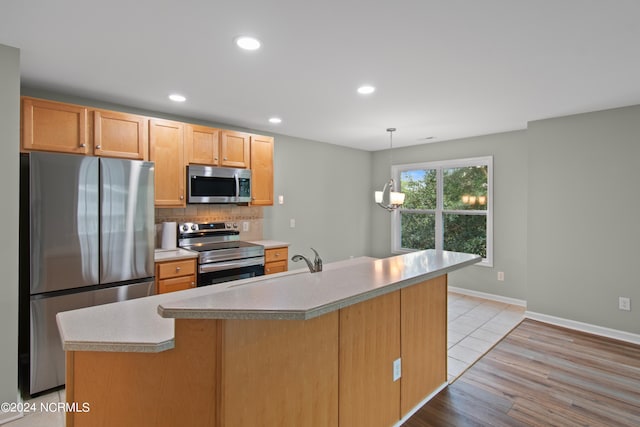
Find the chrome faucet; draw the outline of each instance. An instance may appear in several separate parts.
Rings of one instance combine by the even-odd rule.
[[[315,254],[315,258],[313,264],[309,259],[302,255],[298,254],[292,256],[291,261],[296,262],[301,260],[305,261],[311,273],[319,272],[322,271],[322,261],[318,253],[315,249],[311,248],[311,249]]]

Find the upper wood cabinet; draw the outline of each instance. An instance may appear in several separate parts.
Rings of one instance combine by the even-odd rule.
[[[86,107],[23,97],[22,102],[22,149],[82,154],[87,154],[89,150],[88,133],[88,111]]]
[[[215,166],[219,165],[219,154],[220,130],[218,129],[203,126],[191,125],[186,125],[185,130],[185,150],[187,163],[201,164]]]
[[[240,168],[251,168],[250,155],[250,142],[251,134],[233,131],[224,130],[221,132],[220,143],[220,166]]]
[[[250,152],[252,176],[252,198],[251,205],[257,205],[268,206],[273,205],[273,163],[274,141],[272,137],[256,135],[251,136]]]
[[[155,204],[159,207],[185,207],[185,176],[186,172],[184,158],[184,123],[163,120],[151,119],[149,125],[150,160],[155,162]]]
[[[96,110],[94,113],[94,154],[98,156],[143,160],[148,160],[148,118],[141,116],[131,114],[101,110]]]

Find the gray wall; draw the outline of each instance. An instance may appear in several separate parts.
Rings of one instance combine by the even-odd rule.
[[[527,133],[529,152],[529,202],[527,258],[528,267],[528,310],[634,333],[640,332],[640,106],[624,108],[532,122]],[[632,312],[624,312],[618,310],[618,296],[632,297]]]
[[[526,131],[515,131],[506,133],[428,144],[397,149],[393,150],[393,164],[401,164],[487,156],[493,156],[494,180],[494,267],[473,266],[450,274],[449,285],[487,293],[525,300],[527,287],[526,257],[527,179],[527,162]],[[373,213],[372,220],[372,255],[380,257],[389,256],[391,248],[390,239],[391,226],[389,213],[373,204],[373,187],[370,192]],[[381,187],[390,178],[389,153],[387,149],[373,154],[372,182],[376,188]],[[497,271],[504,271],[505,281],[497,281]]]
[[[17,379],[18,293],[18,213],[19,191],[19,110],[20,83],[19,66],[19,50],[11,47],[0,45],[0,107],[0,183],[0,198],[4,206],[0,211],[0,223],[4,228],[2,242],[0,249],[0,269],[2,276],[0,283],[0,336],[2,340],[0,347],[0,402],[16,402],[18,394]],[[7,418],[0,413],[0,421]]]
[[[314,247],[326,262],[369,254],[370,243],[369,234],[370,226],[369,191],[370,185],[371,153],[364,151],[277,134],[271,134],[275,137],[274,160],[274,194],[276,198],[274,206],[264,208],[263,238],[289,242],[291,253],[301,253],[309,256],[313,253],[309,248]],[[265,134],[265,132],[168,114],[150,111],[23,86],[22,95],[109,109],[198,124]],[[277,204],[277,195],[283,195],[285,203],[281,205]],[[301,268],[305,265],[289,262],[290,268]],[[296,228],[289,228],[290,219],[296,219]]]
[[[264,237],[291,242],[290,254],[301,253],[308,257],[313,254],[309,247],[315,248],[326,262],[370,254],[370,202],[369,193],[370,183],[371,153],[329,144],[278,135],[275,147],[274,172],[274,192],[276,200],[274,206],[264,210]],[[278,205],[277,195],[284,195],[284,205]],[[297,263],[289,262],[290,268],[306,267]],[[290,219],[295,219],[295,228],[290,228]]]

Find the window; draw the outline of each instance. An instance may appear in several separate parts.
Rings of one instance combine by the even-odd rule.
[[[493,226],[492,207],[492,157],[455,160],[393,166],[392,171],[394,178],[406,196],[403,206],[393,213],[392,222],[392,252],[406,252],[425,249],[436,249],[477,254],[483,257],[481,265],[492,266],[492,230]]]

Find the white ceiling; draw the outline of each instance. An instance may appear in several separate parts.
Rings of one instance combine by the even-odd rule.
[[[0,43],[21,48],[22,84],[136,107],[368,150],[388,149],[387,127],[396,127],[394,146],[416,145],[433,135],[437,141],[525,128],[527,121],[640,103],[640,1],[634,0],[328,0],[309,2],[302,0],[159,0],[111,0],[107,2],[80,0],[0,0]],[[261,40],[264,48],[255,52],[239,51],[233,42],[236,35],[252,34]],[[378,90],[370,96],[357,95],[356,88],[365,82],[374,85]],[[182,93],[189,99],[183,104],[174,104],[166,98],[172,92]],[[278,126],[266,122],[274,114],[284,119]]]

